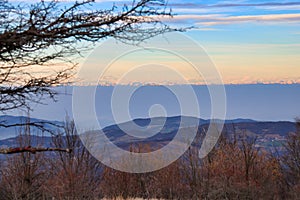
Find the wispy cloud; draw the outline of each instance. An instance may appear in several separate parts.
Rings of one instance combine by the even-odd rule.
[[[290,6],[275,6],[263,7],[259,7],[259,8],[270,11],[293,11],[300,10],[300,5],[292,5]]]
[[[300,14],[269,14],[265,15],[253,15],[239,16],[235,16],[219,17],[206,20],[208,21],[203,22],[199,22],[198,25],[204,25],[208,26],[224,24],[247,23],[251,22],[258,23],[278,23],[282,22],[287,23],[295,23],[300,22]]]
[[[262,14],[262,10],[266,14],[278,14],[278,12],[285,13],[285,14],[290,13],[295,13],[295,11],[300,10],[300,1],[294,2],[270,2],[252,3],[248,3],[241,1],[240,2],[234,1],[228,1],[220,3],[208,4],[209,3],[204,4],[192,2],[183,4],[184,3],[172,3],[168,5],[177,13],[180,14],[197,14],[204,13],[211,14],[215,13],[236,15],[239,13],[247,13],[258,14]]]
[[[179,23],[192,22],[197,25],[200,26],[206,26],[223,25],[227,24],[246,23],[282,23],[280,22],[289,23],[300,23],[300,14],[296,13],[298,14],[277,14],[255,15],[249,15],[233,16],[222,14],[200,15],[179,15],[167,20],[174,23]]]
[[[213,28],[207,27],[198,27],[200,28],[195,28],[192,30],[206,31],[225,31],[222,29]]]
[[[201,8],[214,8],[219,7],[223,8],[230,7],[262,7],[279,6],[283,6],[281,7],[288,6],[299,6],[300,4],[300,2],[282,2],[284,3],[276,2],[267,2],[263,3],[230,3],[212,4],[207,4],[189,3],[184,3],[186,4],[178,3],[172,3],[168,5],[172,7],[189,8],[196,8],[194,7]]]

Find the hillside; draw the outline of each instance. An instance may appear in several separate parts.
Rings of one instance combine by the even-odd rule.
[[[172,140],[178,131],[179,128],[188,134],[191,127],[198,123],[199,125],[198,132],[208,127],[210,120],[199,119],[191,117],[186,117],[177,116],[165,118],[159,117],[151,119],[136,119],[130,122],[109,126],[104,128],[103,131],[110,140],[116,145],[126,149],[131,145],[143,143],[151,144],[152,148],[156,149],[162,147]],[[275,146],[281,146],[288,134],[296,131],[295,123],[291,122],[261,122],[248,119],[236,119],[234,120],[226,120],[224,127],[223,132],[230,136],[234,134],[245,134],[249,136],[257,137],[257,145],[260,147],[265,147],[267,148]],[[0,147],[5,147],[18,146],[17,128],[6,128],[0,127]],[[51,136],[49,133],[43,133],[43,137],[41,137],[42,133],[35,128],[32,128],[33,138],[34,145],[41,145],[50,146]],[[2,121],[6,120],[7,123],[17,123],[25,119],[24,117],[2,116],[0,118]],[[143,139],[134,137],[130,135],[126,134],[126,132],[136,134],[140,134],[146,136],[151,133],[153,136]],[[38,119],[31,119],[31,121],[43,121]],[[62,124],[62,122],[54,121],[52,123]],[[164,127],[159,126],[165,121]],[[133,125],[138,125],[138,128]]]

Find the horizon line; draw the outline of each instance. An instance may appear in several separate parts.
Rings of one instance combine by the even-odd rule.
[[[168,118],[185,117],[189,117],[198,119],[203,120],[215,120],[226,121],[243,120],[250,120],[254,122],[288,122],[295,123],[295,121],[287,120],[263,120],[251,118],[246,118],[241,117],[233,118],[225,118],[224,120],[219,118],[202,118],[201,116],[197,117],[184,115],[172,115],[168,116],[157,116],[150,118],[152,117],[138,117],[131,120],[132,121],[137,120],[146,120],[158,118]],[[4,116],[13,117],[28,117],[28,116],[20,115],[16,115],[10,114],[12,115],[6,114],[2,115],[0,115],[0,117],[6,117]],[[30,120],[31,119],[35,119],[49,121],[53,121],[62,122],[64,121],[55,120],[51,120],[34,117],[30,117],[29,115]],[[105,128],[114,125],[118,125],[116,124],[113,124],[102,127]],[[123,121],[125,122],[120,122],[119,124],[125,123],[130,121]],[[294,118],[297,119],[297,117]]]
[[[220,85],[229,86],[234,86],[253,85],[300,85],[300,82],[290,83],[279,83],[281,82],[275,83],[268,83],[260,82],[258,83],[234,83],[216,84],[199,84],[195,83],[191,84],[175,83],[159,84],[161,83],[145,83],[119,84],[112,83],[110,84],[104,84],[98,83],[100,84],[86,83],[80,83],[82,84],[74,83],[62,84],[54,86],[53,87],[71,86],[71,87],[75,86],[79,87],[98,86],[108,87],[115,86],[188,86],[186,85],[195,86],[222,86]]]

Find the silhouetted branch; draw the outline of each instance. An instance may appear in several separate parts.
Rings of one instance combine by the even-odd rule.
[[[9,148],[6,148],[0,149],[0,154],[13,154],[17,153],[28,152],[34,154],[37,152],[54,151],[56,151],[70,153],[73,151],[71,149],[55,148],[39,148],[28,146],[26,147]]]
[[[24,122],[10,124],[6,124],[5,121],[0,122],[0,127],[8,128],[15,127],[19,127],[28,126],[35,127],[41,131],[43,132],[47,132],[53,135],[57,134],[55,130],[58,128],[64,128],[64,126],[62,125],[57,124],[57,123],[41,121],[33,122]],[[55,127],[56,129],[47,128],[45,125],[49,125]]]
[[[0,1],[0,113],[14,109],[24,108],[29,111],[31,108],[29,104],[33,102],[39,103],[45,98],[54,98],[57,93],[53,90],[53,86],[68,84],[73,76],[76,65],[76,57],[81,56],[81,52],[91,49],[91,44],[105,38],[112,37],[126,43],[137,44],[151,37],[164,33],[179,30],[170,27],[162,22],[163,17],[172,17],[171,11],[166,10],[166,2],[163,0],[145,0],[133,1],[130,4],[119,7],[114,6],[109,9],[97,9],[93,6],[96,2],[89,0],[77,1],[68,7],[60,1],[41,1],[37,3],[28,4],[24,3],[18,5],[9,3],[9,1]]]

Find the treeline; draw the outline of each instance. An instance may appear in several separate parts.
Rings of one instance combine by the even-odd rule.
[[[195,145],[190,147],[186,153],[178,160],[166,168],[154,172],[141,174],[132,174],[114,170],[105,166],[93,158],[83,146],[76,134],[74,123],[69,121],[65,125],[63,133],[53,137],[52,142],[55,147],[72,149],[72,153],[60,152],[52,152],[31,154],[26,152],[7,157],[6,161],[1,163],[0,198],[5,199],[97,199],[106,198],[110,199],[123,198],[133,198],[184,199],[300,199],[300,122],[296,123],[299,128],[297,132],[288,136],[284,153],[268,152],[263,149],[256,148],[256,139],[242,135],[236,135],[230,138],[223,134],[214,149],[203,159],[198,158],[198,149]],[[27,146],[32,143],[28,126],[19,137],[19,146]],[[146,145],[139,145],[131,148],[132,151],[143,151],[150,148]],[[201,140],[201,136],[196,139]]]

